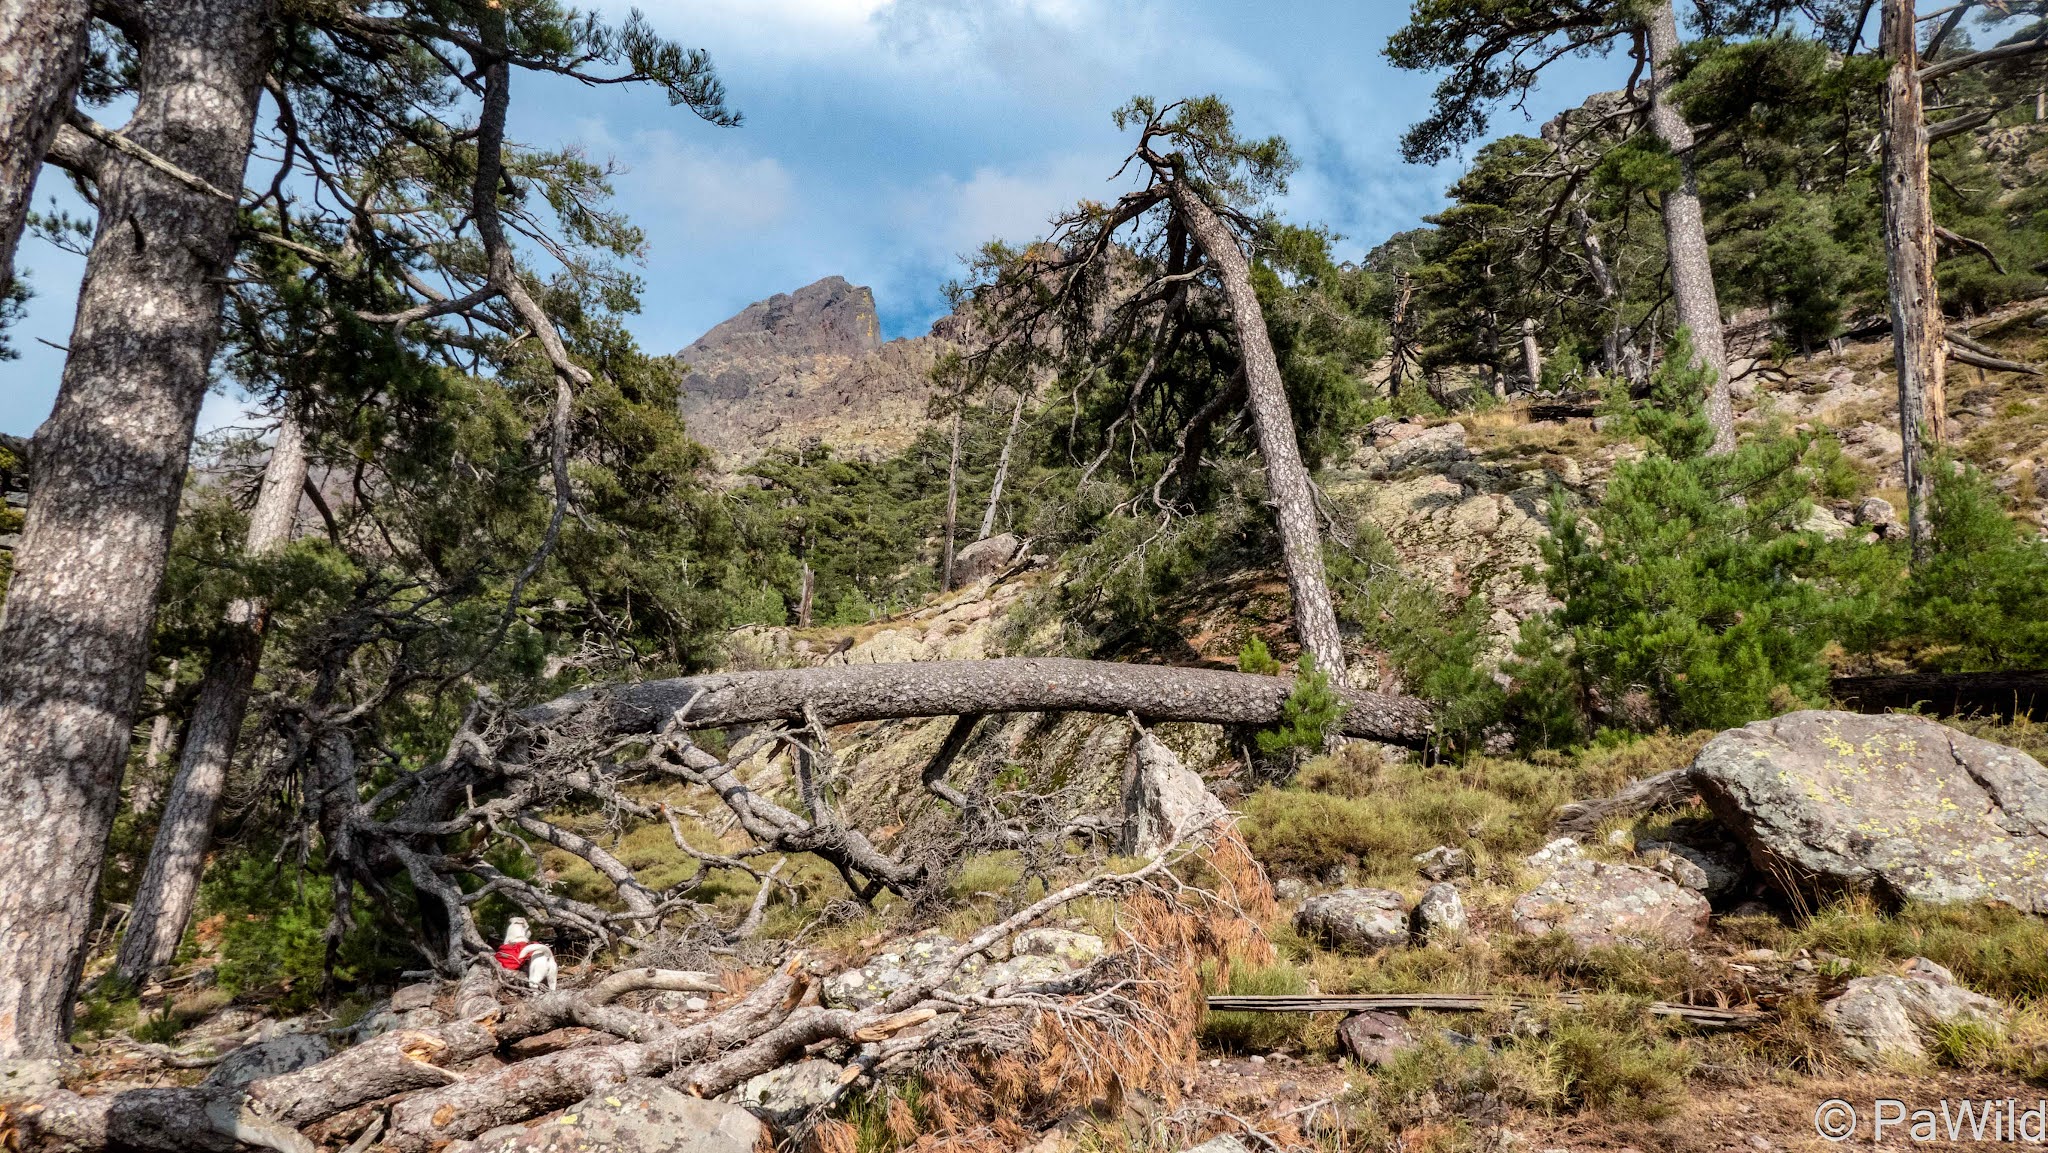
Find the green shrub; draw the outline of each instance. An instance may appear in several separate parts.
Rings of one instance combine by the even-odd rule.
[[[1561,492],[1553,495],[1550,516],[1554,536],[1544,546],[1550,589],[1564,604],[1555,621],[1527,633],[1527,653],[1509,666],[1517,701],[1540,741],[1568,740],[1577,728],[1560,717],[1558,703],[1579,696],[1601,722],[1623,728],[1726,728],[1824,699],[1829,673],[1820,656],[1845,617],[1863,610],[1872,573],[1884,563],[1882,553],[1796,531],[1814,482],[1805,439],[1764,433],[1748,436],[1730,453],[1711,455],[1712,431],[1700,411],[1705,375],[1686,367],[1691,355],[1683,338],[1673,346],[1653,383],[1654,402],[1628,411],[1628,425],[1650,448],[1644,457],[1618,464],[1599,505],[1582,517]],[[1563,693],[1566,669],[1577,676],[1579,693]],[[1554,697],[1548,707],[1536,707],[1539,692]]]
[[[216,861],[203,882],[200,897],[201,915],[221,914],[221,962],[217,974],[221,987],[236,995],[264,992],[271,1007],[282,1013],[298,1012],[315,1003],[326,981],[329,950],[325,935],[333,906],[330,880],[313,860],[304,869],[279,863],[269,850],[254,846]],[[387,908],[356,894],[353,929],[337,941],[332,959],[334,983],[343,987],[384,980],[418,959],[408,944],[412,939],[410,926],[409,909]]]
[[[1273,676],[1278,675],[1284,670],[1285,665],[1272,655],[1268,646],[1263,638],[1255,634],[1250,636],[1240,650],[1238,656],[1239,671],[1247,674]]]
[[[1299,751],[1322,748],[1329,732],[1345,713],[1345,703],[1333,688],[1329,673],[1316,667],[1311,657],[1305,652],[1299,658],[1297,674],[1292,687],[1283,702],[1281,719],[1275,727],[1257,732],[1255,739],[1261,753],[1269,757],[1286,757]]]

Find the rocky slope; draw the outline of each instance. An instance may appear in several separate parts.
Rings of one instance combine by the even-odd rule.
[[[834,276],[754,304],[718,325],[677,355],[692,370],[685,380],[680,409],[693,436],[714,450],[724,467],[741,465],[772,448],[796,448],[811,439],[856,454],[887,454],[908,445],[923,422],[931,389],[929,370],[946,344],[951,318],[943,319],[930,336],[883,342],[872,290]]]

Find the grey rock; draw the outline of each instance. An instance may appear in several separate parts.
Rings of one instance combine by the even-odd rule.
[[[1671,841],[1647,840],[1636,844],[1637,853],[1652,863],[1652,867],[1714,900],[1732,894],[1739,888],[1747,870],[1748,860],[1740,845],[1729,842],[1704,845]],[[1689,867],[1659,862],[1659,857],[1681,860]]]
[[[943,935],[933,935],[897,943],[871,957],[860,967],[846,970],[827,978],[820,988],[820,999],[827,1007],[862,1009],[881,1002],[897,991],[923,978],[930,968],[959,946],[959,942]],[[977,957],[970,957],[952,983],[956,985],[972,979],[987,963]]]
[[[1405,900],[1400,894],[1389,890],[1366,888],[1348,888],[1310,898],[1301,905],[1294,918],[1295,928],[1306,936],[1322,939],[1336,946],[1365,951],[1371,951],[1404,945],[1409,937],[1409,919]]]
[[[1273,881],[1275,896],[1281,901],[1297,901],[1307,896],[1311,890],[1309,884],[1300,878],[1292,877],[1281,877]]]
[[[1581,946],[1662,944],[1683,946],[1707,927],[1711,907],[1704,897],[1647,868],[1581,859],[1559,866],[1544,883],[1515,901],[1512,911],[1516,931],[1533,936],[1560,930]]]
[[[1886,499],[1875,497],[1863,498],[1857,505],[1854,514],[1854,523],[1861,526],[1871,527],[1898,524],[1898,516],[1894,506]]]
[[[1814,533],[1828,540],[1838,540],[1847,534],[1848,528],[1827,509],[1815,505],[1796,527],[1797,531]]]
[[[1423,941],[1453,938],[1466,931],[1468,921],[1467,914],[1458,890],[1449,882],[1440,882],[1431,886],[1418,900],[1412,914],[1412,925],[1415,936]]]
[[[812,1059],[779,1068],[752,1078],[723,1098],[742,1105],[777,1128],[786,1128],[817,1108],[830,1104],[839,1094],[845,1068],[830,1061]]]
[[[1240,1138],[1226,1134],[1214,1137],[1185,1151],[1185,1153],[1252,1153],[1251,1149]]]
[[[1677,852],[1667,849],[1660,849],[1648,852],[1639,852],[1646,865],[1688,889],[1704,893],[1709,883],[1706,871],[1698,864]]]
[[[1453,421],[1428,428],[1417,434],[1394,443],[1381,450],[1383,470],[1390,474],[1413,468],[1438,468],[1453,463],[1472,459],[1472,455],[1467,446],[1465,430],[1458,422]]]
[[[1799,712],[1720,733],[1699,752],[1691,771],[1705,801],[1744,844],[1760,870],[1780,883],[1794,876],[1816,891],[1872,891],[1887,899],[1942,902],[1998,900],[2030,913],[2048,913],[2048,770],[2022,751],[1967,736],[1928,719],[1900,714],[1877,716],[1817,710]]]
[[[350,1044],[360,1044],[381,1035],[403,1029],[416,1029],[431,1028],[443,1024],[445,1019],[439,1012],[431,1008],[416,1009],[401,1013],[385,1008],[368,1014],[353,1025],[346,1035]]]
[[[1473,866],[1470,854],[1465,850],[1448,846],[1440,846],[1414,856],[1420,875],[1433,882],[1446,881],[1456,877],[1468,877],[1472,875]]]
[[[761,1121],[739,1104],[696,1098],[656,1081],[636,1079],[602,1089],[563,1110],[558,1116],[528,1125],[504,1127],[487,1132],[473,1141],[449,1145],[442,1153],[587,1153],[597,1149],[610,1153],[753,1153],[764,1132]]]
[[[1071,969],[1085,967],[1105,955],[1107,948],[1103,939],[1092,934],[1057,928],[1034,928],[1018,934],[1012,942],[1012,956],[1043,956],[1056,959]]]
[[[967,585],[1000,574],[1020,552],[1021,540],[1013,533],[1003,533],[969,543],[954,556],[954,578],[956,585]]]
[[[2008,1017],[2002,1004],[1958,985],[1947,969],[1924,958],[1916,958],[1904,967],[1902,974],[1858,978],[1849,982],[1843,993],[1822,1006],[1822,1019],[1851,1060],[1865,1064],[1922,1057],[1938,1026],[1972,1021],[1998,1033]]]
[[[212,1069],[202,1082],[204,1086],[220,1088],[239,1088],[257,1080],[306,1068],[332,1055],[334,1050],[324,1037],[314,1034],[288,1033],[242,1046],[231,1053]]]
[[[1564,864],[1582,859],[1585,853],[1578,842],[1569,837],[1560,837],[1550,842],[1524,859],[1524,864],[1529,868],[1546,872],[1551,871]]]
[[[62,1062],[54,1058],[13,1058],[0,1061],[0,1105],[30,1101],[61,1088]]]
[[[991,991],[1022,986],[1031,986],[1059,980],[1067,976],[1079,966],[1070,966],[1063,958],[1042,954],[1026,954],[992,965],[975,975],[970,985],[970,991]]]
[[[1122,797],[1124,823],[1120,851],[1129,856],[1150,857],[1164,850],[1177,836],[1183,839],[1202,834],[1228,816],[1226,808],[1209,790],[1204,778],[1184,766],[1177,755],[1148,731],[1138,734],[1128,759]]]
[[[1343,1049],[1355,1060],[1369,1068],[1377,1068],[1389,1062],[1401,1053],[1419,1046],[1419,1041],[1401,1017],[1390,1013],[1366,1011],[1348,1016],[1338,1027],[1338,1040]]]

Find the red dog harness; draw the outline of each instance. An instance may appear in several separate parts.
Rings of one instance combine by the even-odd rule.
[[[520,970],[528,959],[537,952],[545,951],[545,947],[531,942],[504,943],[495,952],[496,959],[503,969],[514,971]]]

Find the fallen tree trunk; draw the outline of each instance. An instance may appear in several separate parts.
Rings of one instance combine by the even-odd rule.
[[[2048,717],[2048,670],[2012,672],[1932,673],[1838,677],[1831,682],[1831,694],[1840,702],[1860,712],[1880,712],[1898,709],[1924,708],[1936,715],[1994,715],[2006,720],[2018,715]]]
[[[1262,1012],[1473,1011],[1528,1008],[1554,1001],[1576,1009],[1585,1005],[1585,995],[1565,993],[1546,998],[1482,994],[1296,995],[1217,995],[1206,998],[1209,1011]],[[1649,1014],[1682,1019],[1697,1024],[1721,1027],[1747,1027],[1763,1018],[1755,1010],[1710,1008],[1655,1001],[1646,1007]]]
[[[828,724],[949,715],[1067,711],[1135,715],[1147,721],[1255,725],[1278,723],[1292,679],[1203,669],[1052,658],[1006,658],[843,666],[714,674],[638,683],[568,695],[524,711],[521,719],[536,725],[586,724],[610,736],[652,731],[685,709],[684,728],[704,728],[775,721],[803,722],[807,706]],[[1430,706],[1416,698],[1340,689],[1349,708],[1338,724],[1343,735],[1409,746],[1421,746],[1433,731]]]
[[[1613,817],[1638,815],[1677,804],[1696,791],[1692,783],[1688,766],[1632,782],[1611,796],[1569,803],[1560,807],[1553,823],[1553,831],[1572,836],[1588,836],[1595,832],[1600,824]]]

